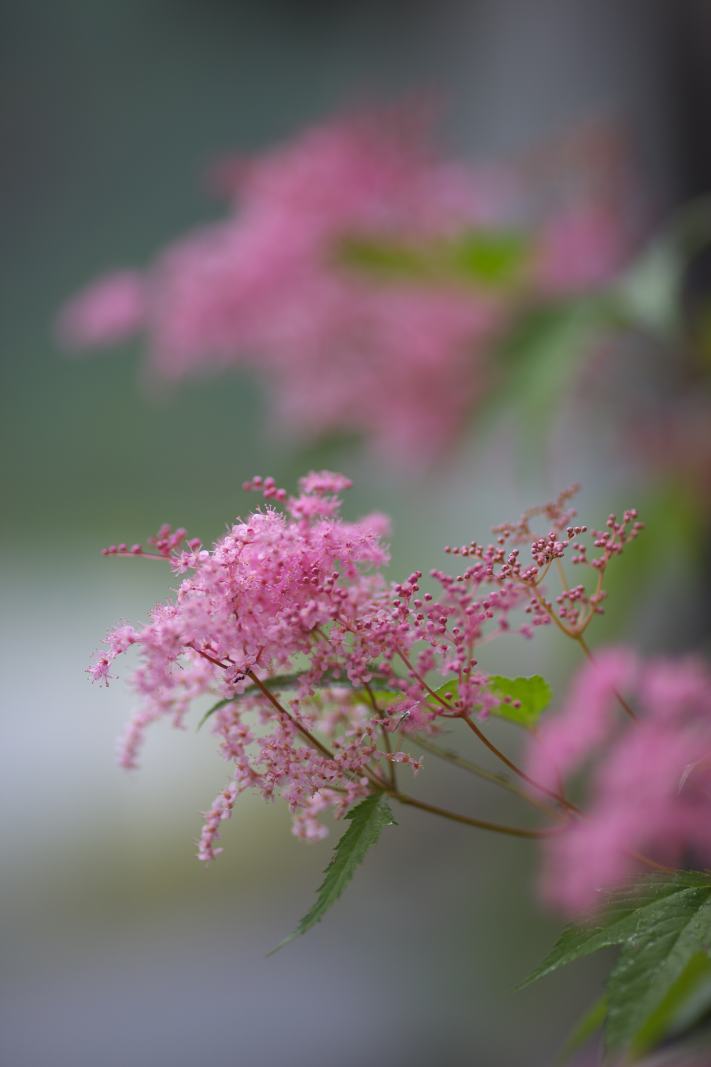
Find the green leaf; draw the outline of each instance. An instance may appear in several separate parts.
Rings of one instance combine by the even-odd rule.
[[[680,872],[672,877],[651,878],[644,882],[613,894],[605,910],[592,922],[584,925],[572,924],[564,929],[550,953],[520,987],[523,988],[578,959],[608,947],[621,944],[633,937],[648,913],[656,915],[663,911],[668,899],[691,888],[702,888],[711,894],[711,878],[699,872]]]
[[[539,675],[528,677],[509,678],[501,675],[491,675],[488,689],[493,695],[501,697],[501,702],[490,709],[488,714],[503,718],[529,729],[536,725],[542,713],[552,700],[552,690],[548,683]],[[459,698],[459,684],[457,679],[451,679],[434,691],[437,697],[452,703]],[[432,697],[430,703],[436,700]]]
[[[472,232],[457,240],[452,247],[452,262],[455,272],[486,286],[502,286],[512,284],[521,274],[530,253],[530,240],[524,235],[518,232],[504,230],[492,231]]]
[[[635,1047],[642,1049],[650,1048],[660,1038],[679,1028],[686,1029],[691,1025],[708,1009],[711,996],[711,959],[703,952],[697,952],[691,958],[679,977],[672,985],[658,1007],[650,1016],[635,1038]]]
[[[459,693],[459,683],[457,679],[451,679],[434,690],[435,697],[429,697],[429,702],[441,706],[436,696],[449,703],[453,703],[458,699]]]
[[[477,230],[465,234],[453,240],[436,240],[414,244],[393,240],[380,240],[352,237],[341,242],[339,253],[340,262],[347,267],[387,280],[427,279],[436,282],[452,281],[473,282],[480,288],[498,288],[513,285],[521,275],[530,255],[531,240],[522,233],[508,230]]]
[[[644,1051],[654,1039],[662,1033],[667,1022],[669,1005],[677,1007],[679,992],[685,995],[684,976],[694,957],[711,949],[711,888],[686,888],[665,900],[663,905],[641,917],[635,934],[627,940],[609,979],[607,988],[609,1004],[606,1037],[608,1047],[613,1050],[630,1048],[636,1053]]]
[[[396,823],[384,794],[374,792],[345,815],[351,824],[338,842],[331,861],[325,872],[324,880],[318,891],[316,902],[298,924],[296,930],[271,951],[276,951],[300,935],[305,933],[323,918],[326,911],[339,899],[367,852],[377,841],[383,829]]]
[[[561,1053],[560,1061],[565,1062],[589,1040],[595,1032],[603,1026],[607,1015],[607,996],[603,993],[585,1013],[569,1036]]]
[[[708,873],[682,871],[670,876],[656,877],[612,895],[608,908],[591,925],[567,927],[549,955],[524,984],[528,984],[575,960],[607,947],[620,945],[620,954],[607,982],[606,1044],[609,1050],[637,1056],[674,1030],[685,1026],[707,1006],[711,992],[711,877]]]
[[[498,716],[528,728],[536,726],[543,712],[550,705],[553,695],[551,687],[540,675],[512,678],[497,675],[491,677],[489,688],[494,695],[503,697],[501,703],[489,712]]]
[[[372,689],[369,691],[364,688],[362,689],[354,689],[352,696],[357,702],[372,706],[372,701],[374,701],[378,709],[384,709],[404,699],[407,695],[401,691],[384,689]]]

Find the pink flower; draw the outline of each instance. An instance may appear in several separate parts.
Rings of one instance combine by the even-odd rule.
[[[116,274],[76,297],[61,316],[60,334],[73,347],[112,343],[142,327],[148,339],[150,374],[165,381],[236,366],[251,366],[267,384],[276,421],[289,433],[304,436],[354,430],[391,462],[416,468],[433,462],[450,448],[490,389],[498,371],[497,340],[531,305],[598,286],[616,271],[627,243],[619,214],[591,195],[561,211],[555,204],[542,222],[537,216],[535,188],[530,196],[514,167],[476,166],[443,158],[433,149],[429,117],[419,108],[403,107],[353,115],[319,124],[256,158],[222,162],[215,177],[229,201],[224,219],[178,238],[158,256],[144,277]],[[511,235],[522,234],[522,264],[511,284],[489,285],[459,262],[456,249],[478,233]],[[368,263],[367,248],[385,249],[385,270]],[[395,270],[387,270],[388,249],[395,249]]]
[[[293,815],[295,834],[310,840],[324,835],[321,816],[328,811],[338,817],[374,789],[388,789],[397,765],[419,772],[423,762],[405,744],[412,735],[436,733],[446,720],[486,716],[497,700],[489,689],[489,675],[478,666],[477,648],[497,636],[525,633],[551,621],[552,605],[541,601],[542,581],[551,559],[574,553],[578,566],[589,567],[601,580],[608,559],[619,552],[639,526],[630,511],[620,523],[611,516],[607,532],[593,535],[600,554],[588,561],[579,540],[586,528],[572,524],[571,490],[516,522],[497,527],[497,543],[447,550],[467,561],[460,575],[431,571],[433,592],[422,591],[420,570],[393,584],[385,581],[387,519],[377,514],[352,523],[340,517],[340,493],[351,484],[343,475],[318,470],[300,479],[300,495],[292,497],[271,478],[253,477],[244,488],[262,495],[267,505],[238,521],[209,549],[180,528],[162,527],[146,547],[122,543],[107,550],[108,555],[163,561],[182,577],[175,598],[154,607],[147,623],[138,628],[123,624],[110,633],[90,675],[107,683],[113,661],[126,654],[139,655],[131,681],[141,700],[120,744],[120,763],[135,768],[146,728],[165,717],[179,728],[193,709],[207,715],[221,752],[231,767],[230,784],[208,811],[198,854],[205,860],[217,854],[215,842],[240,793],[251,787],[268,800],[281,795]],[[568,611],[566,625],[586,627],[594,611],[591,599],[582,597]],[[551,525],[546,538],[532,534],[531,523],[543,514]],[[444,682],[455,684],[446,697],[437,693]]]
[[[60,336],[73,347],[114,343],[143,326],[149,340],[151,374],[164,380],[240,364],[254,366],[270,385],[277,420],[292,433],[314,435],[344,430],[366,435],[376,449],[397,462],[418,465],[429,462],[453,442],[489,381],[482,350],[502,323],[499,305],[491,296],[447,281],[383,280],[347,264],[346,248],[352,239],[418,242],[442,239],[472,227],[491,225],[502,213],[501,183],[460,164],[439,159],[430,145],[426,121],[418,110],[402,108],[333,121],[311,129],[264,156],[225,170],[234,200],[228,217],[181,238],[161,254],[144,279],[124,273],[99,282],[67,306],[60,320]]]
[[[581,202],[569,209],[553,215],[542,228],[537,241],[535,273],[538,286],[545,293],[562,296],[594,289],[609,281],[620,271],[629,253],[629,239],[620,224],[620,220],[612,210],[601,204]]]
[[[613,648],[598,654],[579,671],[575,678],[564,707],[556,716],[545,721],[539,731],[530,753],[528,772],[535,781],[551,789],[579,768],[580,764],[598,749],[613,730],[616,722],[615,712],[619,712],[618,695],[626,693],[635,675],[637,665],[635,657],[629,650]]]
[[[115,344],[129,338],[143,327],[146,315],[147,299],[144,280],[138,273],[130,271],[118,271],[102,277],[80,293],[64,308],[58,324],[59,335],[67,346],[74,349]]]
[[[610,649],[585,666],[573,685],[567,706],[556,719],[551,719],[531,747],[530,772],[541,780],[558,770],[564,775],[575,769],[584,756],[598,755],[591,777],[591,798],[579,817],[573,817],[565,830],[551,837],[546,847],[542,892],[551,903],[574,915],[590,913],[602,902],[601,892],[615,888],[645,869],[643,859],[672,866],[690,862],[703,867],[711,860],[711,671],[698,661],[642,660],[625,649]],[[625,715],[619,706],[618,687],[634,694],[635,720]],[[612,718],[617,698],[617,724]]]

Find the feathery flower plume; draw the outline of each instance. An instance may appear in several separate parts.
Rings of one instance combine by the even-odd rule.
[[[351,483],[342,475],[320,470],[301,478],[299,494],[291,497],[270,478],[254,477],[243,488],[259,494],[266,503],[230,528],[209,550],[181,528],[162,527],[146,547],[122,543],[105,549],[106,555],[161,560],[182,578],[174,600],[157,605],[144,627],[120,626],[108,635],[105,647],[89,672],[94,680],[108,684],[115,659],[133,649],[140,658],[131,680],[141,702],[121,741],[120,761],[126,767],[136,767],[146,727],[165,717],[180,727],[193,708],[207,719],[232,770],[229,783],[206,814],[199,849],[200,859],[217,855],[216,840],[240,793],[252,787],[268,800],[280,794],[290,807],[296,835],[316,840],[326,832],[321,818],[327,811],[342,817],[354,803],[375,790],[458,821],[519,836],[537,836],[537,830],[500,827],[429,806],[400,792],[398,770],[421,771],[421,751],[446,723],[459,720],[516,775],[530,781],[484,734],[480,723],[506,705],[510,715],[521,703],[500,692],[478,662],[478,649],[494,637],[517,633],[530,638],[538,626],[554,624],[578,639],[602,607],[601,584],[607,564],[640,529],[634,511],[592,536],[598,553],[589,561],[582,540],[587,528],[575,524],[569,489],[552,503],[528,512],[517,522],[497,526],[495,544],[448,548],[450,556],[466,559],[466,569],[456,576],[432,569],[425,590],[420,570],[393,584],[385,581],[387,519],[378,514],[350,523],[340,516],[341,494]],[[556,600],[545,590],[550,564],[568,557],[591,576],[591,582],[564,591]],[[555,804],[562,802],[544,774],[536,788]],[[533,533],[532,524],[542,518],[550,525],[545,537]]]
[[[143,275],[126,272],[109,275],[75,297],[60,316],[59,332],[64,344],[76,349],[114,343],[139,330],[147,336],[151,376],[175,381],[189,374],[240,365],[252,368],[267,382],[275,419],[290,433],[309,436],[355,431],[394,463],[422,467],[441,455],[456,438],[500,371],[496,344],[519,313],[539,301],[594,288],[612,276],[623,260],[623,228],[613,210],[589,196],[561,209],[557,205],[542,223],[527,221],[527,193],[513,167],[473,166],[439,157],[432,147],[428,120],[421,110],[403,107],[333,119],[254,159],[223,163],[216,177],[229,202],[225,218],[188,234],[167,247]],[[495,285],[482,276],[497,267],[501,252],[511,280]]]

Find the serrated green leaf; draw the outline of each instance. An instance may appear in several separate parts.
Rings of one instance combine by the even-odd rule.
[[[338,842],[331,861],[325,871],[324,880],[319,888],[315,904],[299,922],[295,930],[272,951],[276,951],[300,935],[305,933],[322,919],[327,910],[339,899],[367,852],[377,841],[383,829],[396,824],[384,793],[373,793],[347,813],[346,819],[350,820],[350,825]]]
[[[577,1051],[603,1026],[607,1013],[607,994],[602,994],[584,1014],[570,1035],[561,1053],[560,1062],[565,1062]]]
[[[536,725],[542,713],[550,703],[553,697],[551,686],[539,675],[524,677],[510,678],[500,675],[491,675],[487,691],[501,698],[501,702],[489,709],[488,714],[502,718],[528,728]],[[434,691],[437,696],[449,702],[457,701],[459,694],[459,684],[457,679],[451,679]]]
[[[550,953],[520,987],[523,988],[578,959],[585,957],[604,948],[621,944],[634,937],[641,925],[651,915],[651,921],[663,913],[667,899],[691,889],[699,888],[711,894],[711,878],[706,874],[699,872],[680,872],[674,876],[654,877],[636,885],[623,889],[612,895],[607,907],[593,922],[584,925],[572,924],[564,929]]]
[[[664,1037],[678,1028],[685,1029],[706,1010],[711,1002],[711,961],[706,953],[699,952],[693,955],[679,977],[672,985],[661,1002],[640,1030],[635,1040],[635,1046],[644,1049],[652,1047],[659,1038]]]
[[[663,1021],[665,1001],[673,995],[674,986],[681,980],[692,959],[711,948],[711,887],[686,888],[662,901],[653,909],[640,916],[634,934],[625,941],[619,958],[609,978],[607,989],[609,1006],[606,1033],[607,1046],[612,1050],[631,1048],[636,1054],[643,1051],[658,1033],[660,1020],[655,1021],[655,1014],[661,1012]]]

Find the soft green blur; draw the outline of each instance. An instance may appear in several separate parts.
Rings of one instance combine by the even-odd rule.
[[[559,443],[549,464],[521,463],[505,421],[484,446],[473,435],[449,467],[427,479],[401,481],[344,446],[300,451],[269,427],[257,384],[237,374],[187,383],[171,395],[153,396],[141,385],[137,350],[75,361],[62,357],[52,339],[52,320],[64,298],[100,270],[141,263],[175,233],[218,212],[201,186],[201,171],[215,154],[257,148],[345,103],[422,88],[440,93],[448,107],[443,134],[469,154],[516,150],[601,108],[624,114],[648,152],[652,193],[663,201],[673,196],[669,125],[657,71],[669,15],[663,4],[548,0],[537,15],[520,0],[478,3],[167,0],[7,0],[1,6],[4,151],[2,360],[4,664],[2,818],[6,836],[2,914],[5,928],[0,1044],[7,1067],[168,1067],[220,1064],[359,1067],[362,1063],[545,1066],[596,989],[596,963],[520,994],[514,988],[547,948],[557,924],[534,904],[535,857],[530,845],[486,838],[402,810],[344,899],[315,932],[267,961],[265,955],[308,907],[331,845],[305,847],[291,838],[286,811],[245,801],[224,836],[225,855],[207,871],[193,858],[200,817],[227,776],[207,733],[154,731],[141,772],[127,777],[113,763],[113,741],[132,703],[123,687],[91,688],[83,671],[106,629],[120,618],[139,620],[171,583],[142,561],[104,560],[97,553],[106,542],[140,540],[166,520],[210,541],[245,503],[238,486],[252,473],[274,474],[282,485],[316,463],[346,469],[357,481],[348,508],[387,510],[394,515],[394,572],[438,564],[440,545],[485,536],[489,525],[578,477],[590,487],[584,503],[604,515],[616,504],[621,472],[581,453],[584,430]],[[491,816],[493,800],[485,788],[474,798],[468,781],[430,774],[430,794]],[[559,681],[575,659],[553,639],[541,644],[534,668]],[[521,673],[534,666],[531,649],[519,644],[515,663],[492,657],[491,668]]]

